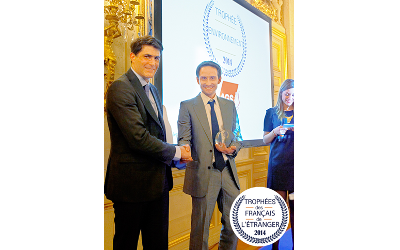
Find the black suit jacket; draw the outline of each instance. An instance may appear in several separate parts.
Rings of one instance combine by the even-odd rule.
[[[172,181],[171,164],[176,151],[175,146],[166,143],[166,135],[162,115],[162,107],[156,87],[150,84],[150,88],[158,107],[158,118],[137,76],[130,69],[111,85],[107,92],[106,106],[108,123],[111,140],[111,149],[107,169],[105,184],[105,191],[106,197],[114,202],[140,202],[153,200],[160,197],[164,188],[166,182],[168,185],[168,190],[171,190],[173,185]]]

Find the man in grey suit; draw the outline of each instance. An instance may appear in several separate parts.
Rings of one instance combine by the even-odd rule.
[[[190,144],[193,161],[187,163],[183,191],[192,196],[192,211],[190,241],[190,250],[208,250],[209,225],[216,202],[219,210],[222,214],[222,227],[220,236],[219,249],[236,249],[237,238],[232,229],[229,216],[231,206],[235,198],[239,195],[240,187],[234,158],[235,158],[242,145],[236,141],[220,145],[214,143],[215,135],[221,129],[234,132],[236,127],[236,110],[234,102],[217,96],[216,92],[218,85],[221,81],[221,68],[217,63],[210,61],[204,61],[196,69],[197,81],[202,92],[192,99],[181,102],[178,121],[178,145]]]
[[[168,250],[168,242],[169,191],[173,187],[171,168],[172,160],[190,160],[190,149],[188,145],[179,147],[166,143],[166,134],[163,119],[163,110],[156,87],[149,83],[149,79],[153,77],[159,66],[160,55],[163,48],[161,42],[150,36],[139,38],[132,42],[130,55],[131,63],[131,68],[110,86],[107,92],[106,107],[111,140],[111,149],[107,167],[105,183],[105,193],[107,198],[113,201],[115,217],[115,232],[113,244],[113,250],[131,250],[136,249],[140,230],[142,234],[143,250]]]

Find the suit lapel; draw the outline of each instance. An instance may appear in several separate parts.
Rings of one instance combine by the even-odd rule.
[[[211,145],[215,145],[214,144],[212,141],[212,139],[211,128],[210,128],[204,104],[200,94],[196,97],[195,98],[193,104],[193,108],[196,114],[197,118],[205,133]]]
[[[132,70],[133,69],[129,69],[127,73],[126,73],[129,80],[133,86],[139,97],[140,98],[151,117],[156,121],[159,126],[163,128],[149,100],[149,99],[146,94],[144,89],[139,80],[135,74]],[[156,98],[156,103],[158,103],[158,101],[154,94],[152,95]],[[150,86],[151,90],[152,86]]]

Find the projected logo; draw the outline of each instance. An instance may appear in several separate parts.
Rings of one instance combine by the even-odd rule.
[[[214,6],[215,1],[211,0],[207,5],[204,12],[203,21],[203,32],[206,48],[212,61],[216,62],[221,66],[223,76],[234,77],[240,73],[244,65],[246,58],[246,37],[242,21],[239,15],[230,11],[232,10],[225,10],[223,5],[221,6],[215,5]]]

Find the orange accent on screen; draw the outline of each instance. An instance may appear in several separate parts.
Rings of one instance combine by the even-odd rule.
[[[225,81],[222,82],[221,90],[219,96],[230,100],[235,101],[235,95],[237,91],[238,87],[238,84]]]

